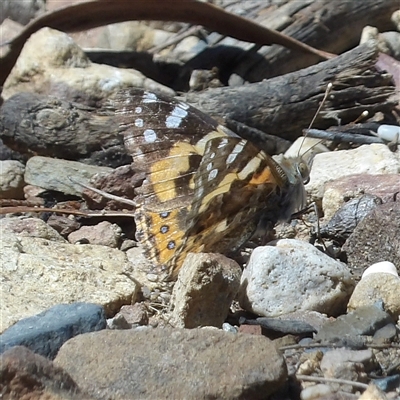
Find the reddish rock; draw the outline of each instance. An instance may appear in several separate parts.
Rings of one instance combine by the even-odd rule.
[[[25,400],[89,400],[93,398],[83,393],[69,374],[65,372],[62,368],[56,366],[49,360],[37,354],[22,346],[16,346],[3,353],[1,362],[0,373],[0,391],[2,400],[22,399]]]

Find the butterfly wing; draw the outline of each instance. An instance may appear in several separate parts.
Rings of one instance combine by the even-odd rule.
[[[195,187],[192,205],[188,214],[188,225],[185,238],[177,252],[172,267],[172,275],[176,275],[185,257],[188,252],[211,252],[226,253],[238,249],[254,232],[261,217],[269,219],[273,224],[277,216],[282,196],[287,184],[286,175],[272,158],[255,147],[252,143],[240,138],[224,137],[210,139],[197,171],[194,176]]]
[[[222,127],[210,117],[184,103],[138,89],[130,89],[121,92],[111,103],[116,113],[119,114],[120,130],[124,137],[125,145],[132,157],[135,168],[145,171],[146,178],[138,192],[137,202],[138,207],[135,213],[135,220],[137,227],[136,237],[143,245],[147,257],[159,264],[167,264],[180,246],[186,231],[186,219],[191,206],[194,190],[194,175],[199,168],[206,144],[211,137],[236,136]]]

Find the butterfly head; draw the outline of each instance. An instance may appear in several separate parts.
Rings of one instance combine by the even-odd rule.
[[[281,220],[288,220],[292,214],[300,211],[305,208],[307,201],[305,186],[310,181],[310,171],[312,162],[312,158],[307,160],[302,157],[286,158],[283,156],[274,159],[278,162],[285,173],[287,181],[286,190],[284,190],[282,198],[282,208],[281,206],[282,213]]]

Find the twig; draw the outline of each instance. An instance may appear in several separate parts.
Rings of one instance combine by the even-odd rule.
[[[377,143],[384,144],[385,142],[381,139],[377,137],[363,135],[345,132],[332,132],[323,130],[313,129],[303,130],[303,133],[310,137],[333,141],[338,142],[350,142],[364,144],[368,144]]]
[[[314,382],[336,383],[338,384],[345,385],[347,384],[359,389],[366,390],[368,387],[368,385],[363,383],[355,382],[349,380],[330,378],[317,377],[299,374],[295,377],[299,380]]]

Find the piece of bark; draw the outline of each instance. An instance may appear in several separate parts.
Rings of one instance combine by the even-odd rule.
[[[372,115],[378,111],[389,113],[398,102],[398,98],[389,98],[395,93],[391,81],[391,77],[375,71],[374,65],[377,54],[376,46],[372,43],[366,43],[336,58],[299,71],[259,83],[246,85],[240,88],[225,88],[212,89],[199,93],[188,93],[184,99],[203,111],[220,119],[224,116],[256,128],[264,132],[292,141],[302,134],[302,129],[308,126],[323,97],[328,82],[333,82],[333,89],[323,110],[318,117],[314,126],[324,128],[330,125],[337,125],[339,118],[343,124],[353,121],[366,109]],[[117,134],[119,122],[114,110],[107,105],[101,110],[80,109],[70,103],[32,94],[19,94],[6,101],[0,111],[0,136],[7,145],[22,152],[34,152],[38,154],[79,160],[88,159],[90,163],[114,166],[104,162],[104,156],[109,152],[115,155],[117,160],[123,161],[127,155],[122,146],[122,138]],[[49,125],[38,118],[38,111],[43,109],[48,115],[52,115],[52,106],[60,126]],[[261,133],[258,141],[254,136],[247,139],[260,143],[263,148],[262,142],[273,139]]]
[[[198,93],[188,93],[182,98],[192,105],[215,117],[225,116],[267,133],[292,141],[301,135],[301,130],[309,125],[323,97],[328,83],[332,82],[333,88],[322,110],[317,117],[314,126],[323,129],[333,125],[345,124],[354,121],[365,109],[372,115],[377,112],[389,113],[398,102],[391,75],[377,72],[375,65],[378,54],[376,42],[370,41],[338,57],[298,71],[257,83],[234,88],[214,88]]]
[[[394,26],[391,20],[391,15],[400,8],[398,2],[392,0],[336,1],[328,0],[306,0],[302,1],[294,0],[288,0],[271,5],[267,2],[262,3],[253,19],[262,25],[281,32],[311,46],[323,49],[336,54],[340,54],[354,47],[359,43],[362,30],[367,25],[372,25],[380,31],[393,30]],[[216,33],[209,37],[210,45],[228,45],[247,51],[240,59],[228,61],[231,71],[249,82],[255,82],[291,72],[314,64],[319,60],[313,55],[289,50],[275,45],[263,47],[257,51],[248,44],[230,38],[224,39]],[[243,11],[243,2],[235,2],[237,7],[224,7],[229,11],[234,12]],[[198,60],[193,60],[188,63],[189,69],[194,62]],[[244,13],[249,19],[249,14]],[[200,68],[197,64],[195,68]]]
[[[29,155],[33,154],[86,162],[90,164],[101,165],[114,167],[130,163],[131,159],[124,147],[122,136],[118,135],[118,127],[115,120],[108,115],[103,115],[86,106],[57,99],[53,97],[30,93],[19,93],[6,101],[0,109],[0,125],[1,137],[6,145],[19,153]]]

